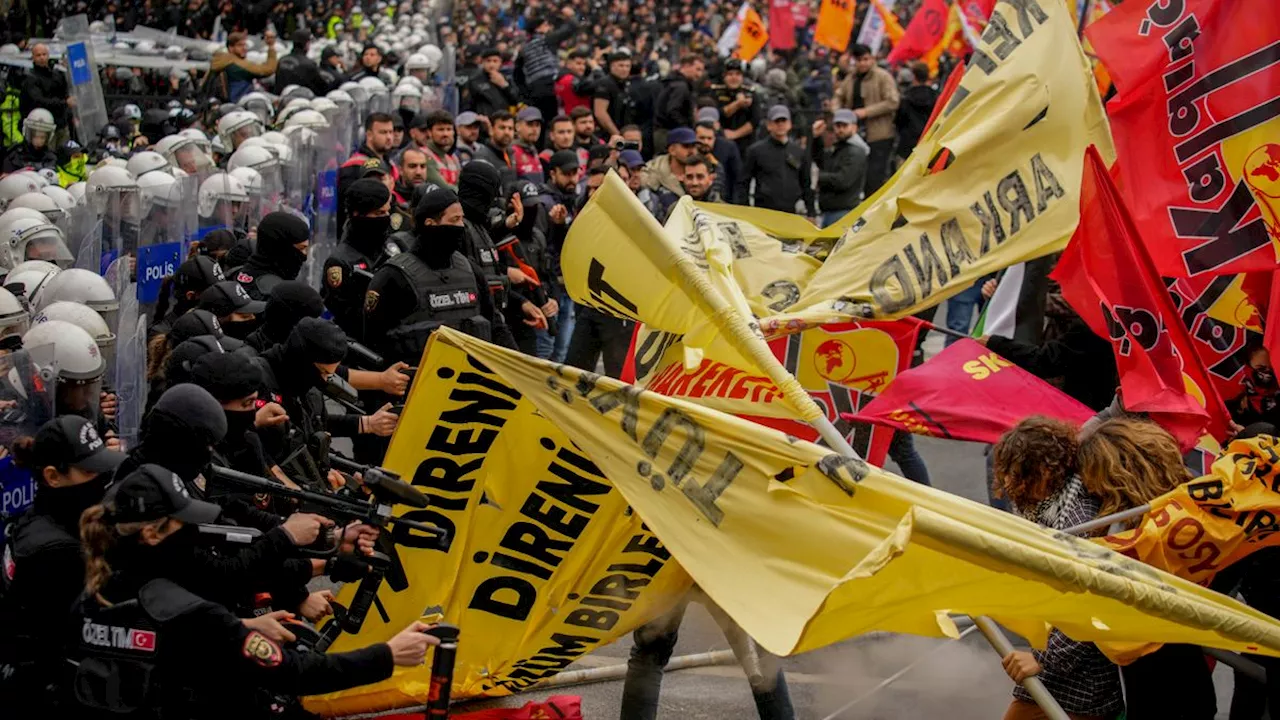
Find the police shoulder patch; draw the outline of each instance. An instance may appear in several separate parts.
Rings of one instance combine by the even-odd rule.
[[[393,213],[390,217],[390,226],[393,231],[397,231],[400,230],[403,220],[403,216],[398,213]]]
[[[283,659],[283,653],[279,645],[261,633],[255,630],[250,632],[245,639],[242,650],[243,655],[248,659],[263,667],[276,667],[280,665]]]
[[[363,168],[377,168],[382,166],[382,162],[379,158],[371,157],[365,160],[363,164]]]
[[[370,290],[366,292],[365,297],[364,308],[366,313],[371,312],[376,308],[379,300],[379,293],[375,291]]]
[[[325,277],[327,285],[332,288],[337,288],[341,286],[343,282],[343,272],[341,267],[337,265],[333,265],[327,268]]]

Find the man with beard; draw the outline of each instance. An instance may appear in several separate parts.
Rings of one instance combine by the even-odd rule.
[[[854,71],[836,88],[834,100],[837,107],[849,109],[855,113],[856,121],[863,126],[865,139],[870,148],[865,181],[865,193],[870,196],[889,178],[890,162],[896,137],[895,116],[900,103],[900,93],[896,82],[890,73],[877,65],[875,56],[867,46],[853,45]]]
[[[491,117],[498,111],[506,111],[519,103],[520,99],[515,87],[501,72],[502,60],[501,53],[495,48],[487,48],[481,52],[480,71],[473,76],[465,86],[465,96],[461,105],[479,114]]]
[[[481,130],[484,120],[474,112],[462,112],[457,116],[456,129],[457,139],[455,147],[460,165],[464,165],[477,156],[480,152],[480,138]]]
[[[401,151],[397,164],[400,176],[400,184],[396,189],[395,193],[404,199],[411,204],[415,189],[428,182],[429,166],[427,153],[419,147],[411,146]]]
[[[366,334],[388,360],[418,361],[431,333],[443,324],[485,340],[493,340],[493,326],[501,322],[483,274],[463,253],[466,232],[463,207],[453,192],[441,187],[428,192],[415,207],[415,224],[417,239],[410,252],[396,256],[377,270],[369,285],[364,305]]]
[[[742,160],[737,144],[723,137],[723,133],[719,124],[719,112],[714,108],[707,107],[698,111],[698,124],[694,127],[699,153],[704,156],[716,171],[717,187],[723,195],[727,195],[735,186],[742,167]]]
[[[585,166],[588,161],[588,151],[576,144],[574,124],[572,119],[566,115],[557,115],[552,120],[549,134],[550,146],[539,154],[545,168],[549,162],[552,154],[560,150],[567,150],[576,152],[580,166]]]
[[[386,238],[391,228],[390,219],[391,193],[382,182],[373,178],[362,178],[349,187],[346,205],[351,214],[344,227],[341,242],[326,261],[323,276],[322,293],[325,303],[335,322],[351,337],[364,339],[363,324],[363,306],[369,275],[386,257]]]
[[[576,146],[585,150],[602,142],[596,135],[596,128],[595,117],[590,109],[583,107],[577,107],[569,112],[569,116],[573,123]]]
[[[446,110],[438,110],[416,117],[412,125],[415,145],[427,155],[427,170],[425,181],[441,187],[456,188],[461,167],[458,157],[454,154],[455,134],[454,117]]]
[[[543,168],[538,153],[538,142],[542,133],[543,115],[537,107],[527,107],[520,110],[516,119],[516,138],[512,148],[512,156],[517,179],[537,184],[543,181]]]
[[[565,290],[563,277],[560,271],[560,257],[569,228],[578,206],[577,189],[581,168],[578,153],[573,150],[558,150],[549,157],[547,163],[549,181],[544,186],[543,196],[549,204],[546,209],[548,222],[547,237],[547,266],[554,269],[554,292],[548,306],[554,301],[555,307],[544,307],[547,317],[556,316],[557,324],[557,335],[553,338],[543,333],[539,334],[536,350],[537,357],[564,363],[574,328],[574,303]]]
[[[398,181],[398,172],[389,161],[389,153],[395,148],[394,127],[394,119],[389,113],[373,112],[365,120],[365,141],[348,159],[339,170],[337,182],[337,217],[346,217],[345,200],[346,190],[352,182],[364,176],[364,169],[372,167],[382,167],[390,174],[393,181]]]
[[[823,227],[829,226],[845,216],[860,203],[867,168],[869,147],[857,134],[857,125],[855,112],[843,108],[833,112],[833,141],[829,148],[824,148],[825,122],[819,119],[814,123],[811,149],[814,163],[818,169],[817,180]]]
[[[503,185],[511,185],[516,179],[514,145],[515,137],[515,117],[507,111],[499,111],[490,116],[490,140],[479,147],[475,159],[485,161],[491,166],[499,170]]]
[[[309,247],[310,232],[305,220],[289,212],[276,210],[263,218],[258,227],[256,249],[236,274],[236,280],[253,300],[266,300],[274,287],[282,281],[295,279],[306,260]]]
[[[745,64],[737,58],[726,61],[723,76],[724,83],[717,91],[716,98],[720,113],[720,122],[724,129],[725,138],[737,144],[740,154],[744,157],[748,148],[755,140],[757,131],[763,123],[759,107],[755,102],[755,93],[753,88],[745,84]]]

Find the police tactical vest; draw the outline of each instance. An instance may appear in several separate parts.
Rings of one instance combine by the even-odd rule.
[[[211,604],[170,581],[161,579],[144,584],[135,599],[105,607],[92,598],[82,599],[77,653],[79,658],[71,689],[77,703],[89,710],[113,713],[138,713],[145,717],[157,712],[173,711],[195,698],[181,687],[165,687],[158,679],[157,665],[166,642],[162,628],[164,623]]]
[[[79,549],[80,541],[48,516],[29,512],[6,527],[2,552],[0,556],[0,611],[0,662],[0,666],[12,661],[35,660],[30,654],[33,649],[27,644],[48,633],[49,629],[29,627],[20,620],[27,608],[16,605],[18,600],[10,596],[10,590],[21,572],[28,586],[40,583],[42,569],[23,561],[60,546]]]
[[[476,225],[469,220],[465,222],[464,249],[465,254],[480,267],[494,301],[495,307],[500,311],[505,308],[508,283],[506,273],[499,261],[497,249],[486,229]]]
[[[321,283],[321,293],[326,306],[340,326],[351,336],[358,337],[363,315],[363,304],[370,277],[331,264],[326,270],[326,274]],[[339,261],[350,268],[371,272],[375,265],[373,261],[349,243],[341,243],[332,253],[331,260]],[[328,273],[342,273],[341,285],[335,288],[331,283]]]
[[[429,267],[422,259],[411,253],[405,253],[388,260],[387,265],[402,273],[414,291],[416,299],[415,310],[400,321],[400,325],[387,333],[387,339],[392,349],[402,358],[409,358],[412,363],[420,357],[430,335],[438,327],[444,325],[487,341],[492,337],[489,321],[480,314],[479,292],[483,290],[477,286],[474,272],[467,258],[455,251],[448,268],[439,270]]]

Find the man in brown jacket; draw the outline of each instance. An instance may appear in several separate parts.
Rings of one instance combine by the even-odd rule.
[[[889,72],[877,66],[874,55],[866,45],[857,44],[852,47],[854,70],[835,90],[836,107],[853,110],[861,127],[865,130],[865,138],[870,148],[866,169],[865,195],[870,196],[888,179],[891,159],[896,139],[895,116],[900,100],[897,84]]]
[[[267,60],[263,63],[253,63],[246,59],[248,51],[248,36],[242,32],[231,32],[227,39],[227,50],[214,54],[210,64],[210,70],[204,81],[204,92],[216,96],[224,102],[236,103],[246,94],[252,90],[254,80],[271,76],[277,71],[277,55],[273,44],[268,43]]]

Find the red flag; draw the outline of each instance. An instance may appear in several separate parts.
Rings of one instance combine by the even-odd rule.
[[[1107,106],[1118,154],[1128,172],[1136,173],[1122,190],[1158,270],[1168,278],[1274,269],[1280,256],[1280,45],[1280,4],[1274,0],[1179,0],[1167,2],[1125,2],[1085,30],[1121,94]]]
[[[925,0],[911,20],[901,41],[895,44],[887,59],[890,64],[900,63],[921,57],[940,43],[947,28],[950,6],[947,0]]]
[[[530,701],[520,708],[491,709],[465,713],[451,713],[450,717],[456,720],[546,720],[552,718],[559,720],[583,720],[580,696],[559,695],[550,697],[545,701]],[[424,717],[420,713],[415,715],[406,715],[402,717],[420,719]]]
[[[1230,275],[1214,276],[1204,275],[1196,278],[1183,278],[1168,282],[1168,289],[1183,326],[1187,331],[1200,365],[1205,368],[1218,396],[1225,399],[1237,398],[1242,392],[1248,363],[1248,351],[1256,335],[1243,327],[1226,322],[1212,316],[1212,309],[1224,301],[1235,277]]]
[[[865,421],[924,435],[995,444],[1001,435],[1028,416],[1044,415],[1080,425],[1095,414],[1091,409],[974,341],[966,339],[955,343],[922,365],[900,374],[882,393],[859,412],[844,419]]]
[[[962,59],[952,70],[936,102],[921,137],[926,135],[943,109],[947,106],[963,78],[966,66]]]
[[[1217,439],[1224,439],[1229,429],[1229,414],[1201,364],[1169,294],[1154,266],[1096,148],[1091,146],[1086,154],[1080,200],[1081,222],[1052,276],[1061,284],[1063,296],[1095,333],[1112,340],[1126,410],[1147,413],[1178,439],[1184,450],[1190,449],[1205,431]]]
[[[771,47],[776,50],[788,50],[796,48],[795,25],[795,18],[791,0],[771,0],[770,6],[769,25],[770,29],[769,40]]]
[[[1271,364],[1273,368],[1280,358],[1280,277],[1272,275],[1266,322],[1264,326],[1264,346],[1267,350],[1271,359]]]

